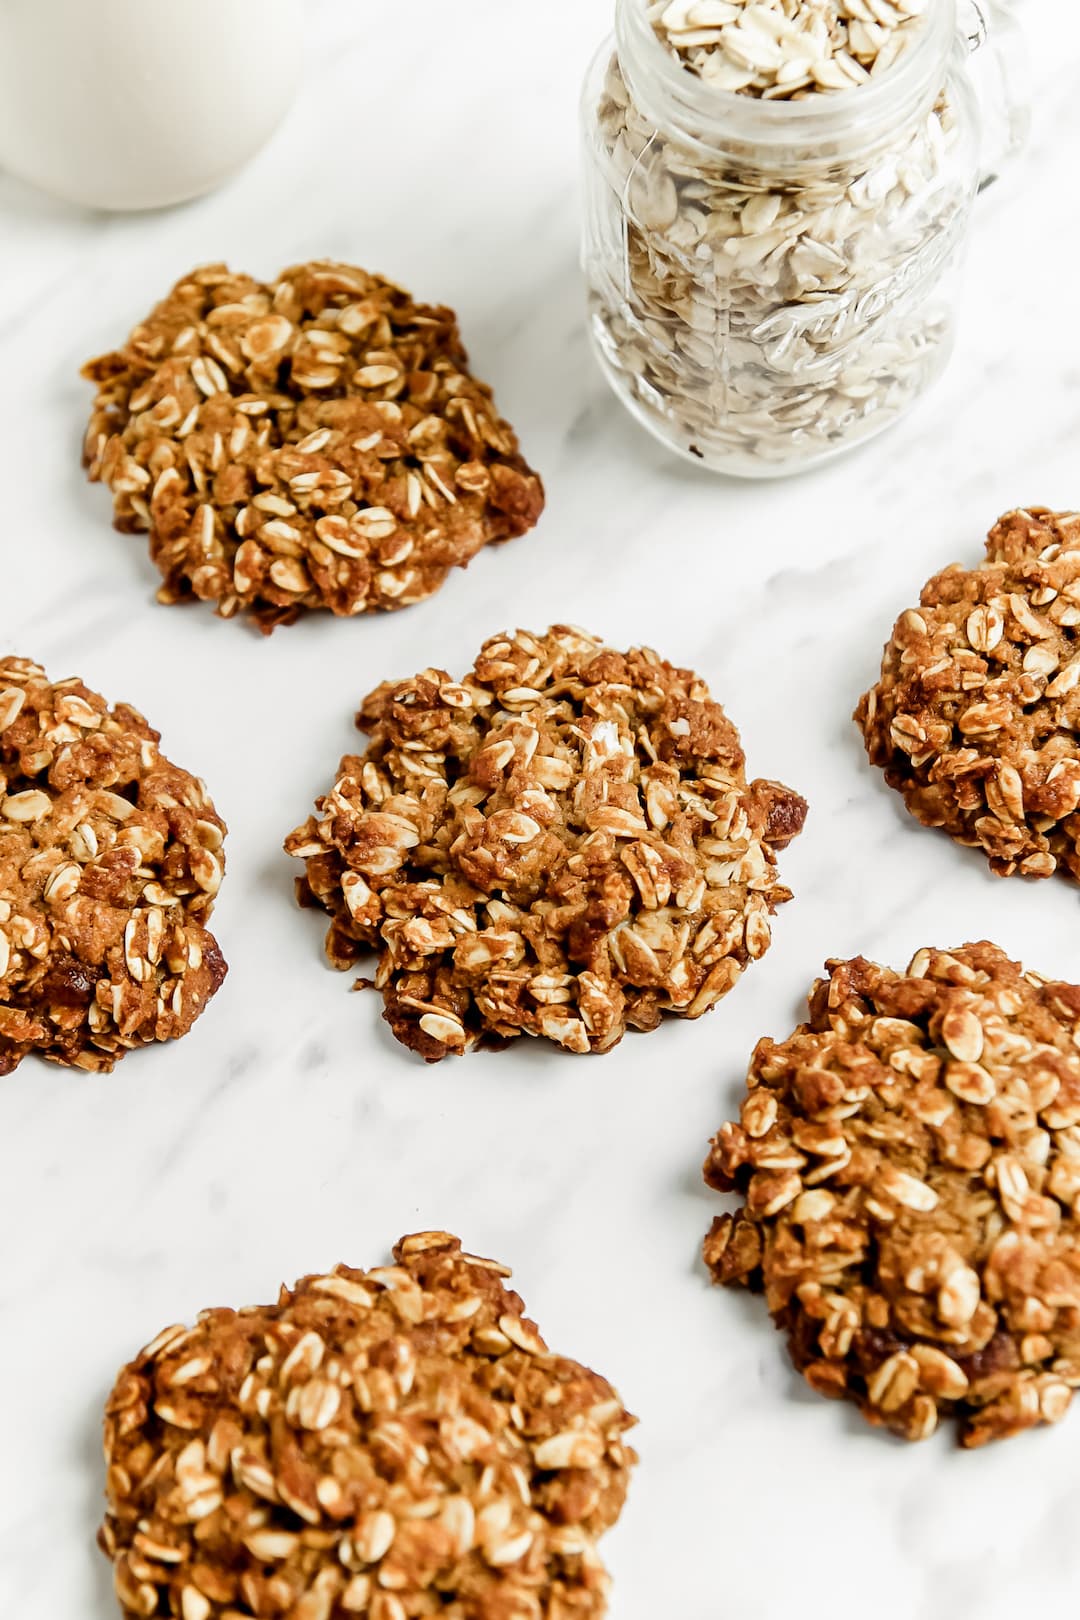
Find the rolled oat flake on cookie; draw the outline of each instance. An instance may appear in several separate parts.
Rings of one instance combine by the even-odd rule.
[[[201,781],[160,754],[158,733],[126,703],[112,707],[75,677],[51,683],[41,667],[24,658],[0,658],[0,1075],[12,1071],[29,1052],[86,1070],[108,1070],[130,1048],[185,1035],[222,983],[227,965],[206,926],[223,879],[225,826]]]
[[[364,1272],[343,1266],[282,1289],[275,1306],[204,1310],[194,1327],[167,1327],[121,1372],[107,1404],[105,1423],[108,1507],[99,1542],[114,1564],[116,1593],[126,1618],[167,1615],[183,1620],[244,1620],[247,1615],[297,1620],[422,1620],[603,1620],[609,1584],[596,1547],[621,1514],[635,1455],[623,1438],[633,1422],[613,1387],[598,1374],[548,1350],[500,1264],[467,1254],[446,1232],[422,1232],[400,1240],[392,1264]]]
[[[911,1441],[926,1438],[945,1420],[956,1418],[962,1446],[975,1447],[1062,1418],[1080,1381],[1080,987],[1030,972],[986,942],[951,950],[921,949],[903,974],[862,959],[831,962],[809,997],[809,1019],[784,1041],[762,1039],[754,1052],[740,1118],[718,1131],[704,1166],[709,1185],[740,1196],[740,1208],[714,1219],[704,1256],[717,1282],[762,1291],[775,1325],[785,1334],[794,1364],[818,1393],[852,1401],[868,1421]]]
[[[371,735],[366,752],[342,759],[334,785],[284,847],[305,865],[298,898],[331,914],[325,950],[333,965],[346,970],[371,951],[379,955],[375,978],[395,1037],[431,1061],[523,1035],[542,1037],[573,1053],[607,1051],[630,1029],[653,1030],[666,1011],[694,1019],[709,1010],[770,945],[770,916],[791,894],[778,878],[776,854],[801,831],[808,807],[796,793],[774,781],[747,781],[739,735],[700,677],[642,648],[620,653],[582,630],[560,625],[539,636],[523,631],[490,638],[461,682],[438,668],[378,688],[362,705],[357,724]]]

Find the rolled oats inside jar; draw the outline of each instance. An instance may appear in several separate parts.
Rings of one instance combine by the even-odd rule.
[[[952,342],[961,254],[979,174],[979,117],[955,0],[617,0],[615,40],[604,46],[587,80],[584,105],[587,179],[584,249],[591,331],[602,366],[622,402],[664,443],[718,471],[753,477],[775,476],[811,466],[878,432],[902,414],[941,372]]]

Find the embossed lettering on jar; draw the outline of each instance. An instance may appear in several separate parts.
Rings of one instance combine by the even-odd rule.
[[[980,173],[979,112],[968,64],[973,45],[959,25],[956,0],[617,0],[616,34],[594,62],[585,89],[586,191],[584,254],[592,336],[603,368],[624,405],[665,444],[720,471],[750,477],[778,476],[827,459],[893,423],[940,374],[952,345],[963,246]],[[1025,119],[1017,105],[1004,144],[1018,143]]]

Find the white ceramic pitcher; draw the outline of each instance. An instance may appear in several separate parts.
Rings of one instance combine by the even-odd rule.
[[[299,81],[303,55],[302,0],[0,0],[0,168],[74,203],[110,209],[152,208],[183,201],[212,189],[252,157],[268,139],[290,105]]]

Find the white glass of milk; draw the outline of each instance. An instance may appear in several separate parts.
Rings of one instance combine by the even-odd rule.
[[[180,202],[211,190],[251,158],[269,138],[295,96],[303,61],[303,0],[0,0],[0,168],[73,203],[107,209],[146,209]]]

